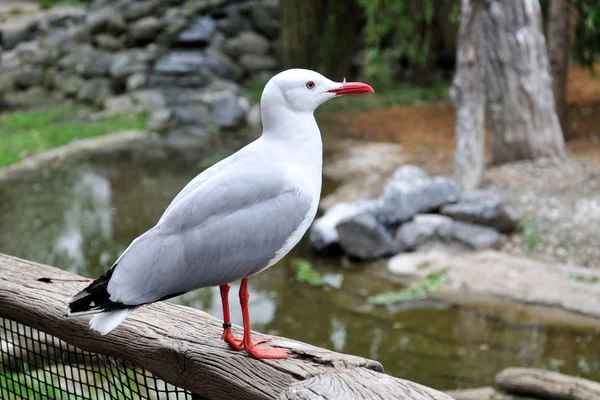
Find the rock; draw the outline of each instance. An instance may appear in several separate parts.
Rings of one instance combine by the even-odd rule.
[[[430,240],[440,237],[448,237],[452,228],[453,222],[451,218],[445,216],[434,214],[418,214],[411,221],[401,225],[396,234],[396,242],[399,248],[405,251],[411,251],[418,248]]]
[[[88,45],[81,45],[74,48],[67,54],[60,59],[57,64],[60,69],[64,71],[74,72],[82,76],[87,78],[107,76],[112,63],[113,63],[113,55],[107,52],[95,49]]]
[[[250,11],[250,18],[257,31],[263,34],[272,39],[276,38],[278,31],[278,25],[276,21],[270,13],[267,7],[259,2],[253,2]]]
[[[68,51],[73,45],[90,43],[91,39],[90,34],[85,25],[79,25],[63,29],[55,30],[50,31],[47,37],[42,40],[42,46],[49,48],[54,48],[63,51]]]
[[[501,196],[486,190],[477,190],[463,193],[460,202],[453,204],[443,206],[440,211],[442,215],[446,215],[456,220],[478,224],[491,226],[503,233],[510,233],[517,229],[519,222],[522,217],[522,213],[517,210],[515,206]]]
[[[109,69],[110,75],[114,78],[121,79],[125,79],[129,76],[136,73],[144,73],[147,71],[148,67],[147,61],[141,53],[132,51],[124,51],[115,55]]]
[[[98,47],[108,50],[112,50],[113,51],[122,49],[125,45],[125,41],[126,37],[122,34],[120,37],[116,37],[110,34],[104,33],[98,35],[94,38]]]
[[[405,253],[397,254],[388,261],[388,271],[395,275],[408,276],[418,274],[420,270],[427,266],[431,263],[434,262],[439,265],[443,265],[446,260],[448,260],[451,254],[440,248],[435,248],[425,252]]]
[[[46,23],[53,27],[61,27],[80,23],[85,20],[86,14],[86,10],[80,7],[71,6],[67,5],[59,5],[51,9],[45,20]]]
[[[341,221],[364,212],[373,212],[376,208],[376,200],[363,200],[355,203],[339,203],[329,208],[325,214],[314,221],[310,229],[309,238],[312,248],[321,255],[332,255],[340,252],[339,238],[336,227]]]
[[[205,46],[210,42],[216,27],[216,22],[211,17],[205,16],[201,16],[192,23],[189,27],[179,34],[177,38],[177,42],[183,45],[192,46],[190,45]]]
[[[245,116],[245,111],[240,105],[236,97],[231,97],[229,98],[221,99],[214,102],[211,111],[214,121],[220,128],[231,129],[237,128],[244,122]]]
[[[151,113],[146,123],[146,129],[154,132],[161,133],[165,133],[170,130],[176,127],[177,125],[172,112],[170,109],[159,109]]]
[[[106,31],[115,35],[119,35],[127,30],[127,24],[124,18],[121,14],[116,13],[112,12],[108,17],[106,21]]]
[[[234,57],[238,57],[242,54],[246,53],[251,54],[259,54],[263,55],[268,53],[270,45],[266,38],[252,31],[244,31],[237,36],[226,41],[224,45],[224,49],[229,56]]]
[[[378,211],[377,217],[380,222],[387,226],[391,226],[409,220],[416,214],[435,210],[446,204],[457,202],[460,198],[460,191],[455,181],[445,177],[424,178],[421,172],[413,168],[401,168],[386,182],[383,192],[380,198],[381,206]]]
[[[257,104],[253,104],[255,105],[252,105],[246,116],[246,122],[249,126],[256,127],[260,127],[261,125],[261,115],[260,106]]]
[[[126,20],[130,21],[139,19],[156,13],[156,12],[161,6],[162,0],[144,0],[140,1],[135,1],[127,2],[124,9],[123,14]]]
[[[19,43],[32,40],[34,37],[38,29],[37,23],[33,23],[26,26],[25,28],[12,31],[5,31],[0,35],[1,43],[1,47],[5,50],[10,50],[16,47]]]
[[[205,53],[195,50],[174,50],[166,54],[157,61],[154,67],[155,72],[162,74],[175,74],[173,75],[190,74],[196,72],[204,66],[206,57]]]
[[[131,37],[137,42],[145,42],[150,41],[155,38],[155,37],[162,28],[163,26],[161,21],[157,18],[153,16],[148,16],[150,17],[145,17],[135,22],[131,27],[129,32]]]
[[[390,180],[395,181],[412,181],[416,180],[429,178],[429,175],[422,169],[416,166],[412,165],[405,165],[395,170],[390,179]]]
[[[140,90],[130,93],[131,96],[136,103],[141,105],[143,110],[146,111],[153,112],[165,108],[167,104],[167,102],[164,96],[160,91],[156,90],[147,89],[145,90]]]
[[[148,79],[147,75],[144,73],[139,72],[131,75],[127,78],[126,85],[126,90],[129,92],[145,87]]]
[[[17,56],[22,63],[29,64],[33,64],[41,66],[48,66],[52,61],[54,57],[53,56],[55,52],[52,52],[48,49],[40,46],[39,42],[33,41],[28,42],[24,42],[20,43],[15,47],[14,51]]]
[[[388,255],[397,253],[398,249],[392,237],[382,224],[380,224],[373,215],[367,212],[362,212],[338,223],[336,227],[340,245],[346,254],[364,260],[373,260]]]
[[[25,89],[30,87],[42,85],[44,78],[44,71],[42,67],[35,65],[24,65],[18,70],[14,72],[13,78],[13,82],[14,86],[18,89]]]
[[[85,25],[91,34],[95,34],[100,32],[104,32],[107,26],[109,20],[115,15],[114,10],[110,7],[103,8],[88,12],[85,19]]]
[[[61,93],[68,97],[72,97],[76,96],[83,86],[85,82],[82,78],[77,75],[73,74],[67,74],[63,75],[55,74],[53,77],[53,82],[52,86]]]
[[[499,246],[502,242],[502,235],[494,229],[489,227],[457,221],[453,221],[452,226],[446,237],[447,238],[453,239],[474,249],[480,249]]]
[[[228,13],[227,17],[217,21],[217,29],[224,33],[225,35],[230,36],[234,36],[240,32],[250,30],[252,26],[249,20],[238,12],[237,11],[233,11]]]
[[[105,99],[104,104],[104,108],[107,110],[113,110],[122,113],[132,110],[134,107],[134,103],[129,95],[121,95],[119,96],[112,96]]]
[[[178,106],[173,109],[173,114],[175,119],[180,122],[180,125],[203,126],[207,125],[211,120],[211,115],[207,107],[200,105],[187,105],[185,106]]]
[[[109,80],[104,78],[95,78],[85,82],[82,87],[77,94],[77,99],[81,101],[89,103],[97,106],[101,106],[108,97],[112,94]]]
[[[214,74],[228,80],[239,81],[243,77],[244,71],[227,56],[221,53],[215,49],[209,48],[206,53],[206,64]]]
[[[258,72],[264,70],[272,70],[276,68],[277,64],[277,60],[273,57],[265,55],[255,54],[243,54],[239,60],[240,64],[247,70],[250,72]]]

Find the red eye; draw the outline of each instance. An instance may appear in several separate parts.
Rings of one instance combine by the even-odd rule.
[[[306,87],[309,89],[313,89],[315,87],[315,83],[312,81],[310,81],[306,83]]]

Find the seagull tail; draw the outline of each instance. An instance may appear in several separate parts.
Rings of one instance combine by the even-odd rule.
[[[123,304],[123,303],[111,301],[107,288],[115,266],[99,278],[91,283],[88,287],[76,294],[69,302],[65,316],[69,317],[93,314],[97,314],[90,321],[90,328],[99,332],[104,335],[108,333],[123,321],[136,307]]]
[[[119,325],[129,314],[135,310],[135,308],[125,308],[127,309],[122,309],[99,314],[95,315],[90,321],[90,328],[98,332],[103,335],[107,334]]]

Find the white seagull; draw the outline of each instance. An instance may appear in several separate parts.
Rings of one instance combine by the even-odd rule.
[[[289,351],[285,349],[255,347],[267,339],[252,340],[248,308],[248,278],[275,264],[296,245],[312,223],[317,211],[322,182],[322,140],[313,112],[322,103],[345,94],[374,92],[368,84],[353,82],[336,83],[313,71],[302,69],[290,69],[275,75],[265,86],[261,100],[263,131],[261,137],[200,174],[185,186],[168,207],[156,225],[134,240],[109,270],[70,300],[66,316],[97,314],[90,321],[90,328],[106,335],[139,306],[171,298],[196,289],[212,286],[220,286],[224,318],[222,339],[236,350],[244,350],[254,358],[286,358]],[[242,278],[239,294],[244,326],[244,335],[241,340],[232,335],[228,301],[229,283]]]

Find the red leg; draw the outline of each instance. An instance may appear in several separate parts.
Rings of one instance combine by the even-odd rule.
[[[278,348],[258,348],[254,346],[260,343],[260,341],[252,341],[248,304],[249,300],[248,285],[248,278],[242,278],[241,285],[239,293],[244,325],[244,332],[243,345],[245,349],[252,357],[260,359],[285,359],[290,352],[288,349]]]
[[[234,336],[231,329],[230,312],[228,299],[228,295],[230,288],[230,284],[225,284],[219,286],[221,296],[224,319],[223,327],[224,327],[223,333],[221,339],[230,345],[230,347],[236,350],[243,350],[244,348],[243,339],[238,338]],[[253,342],[257,344],[263,343],[269,341],[269,339],[259,339]]]

